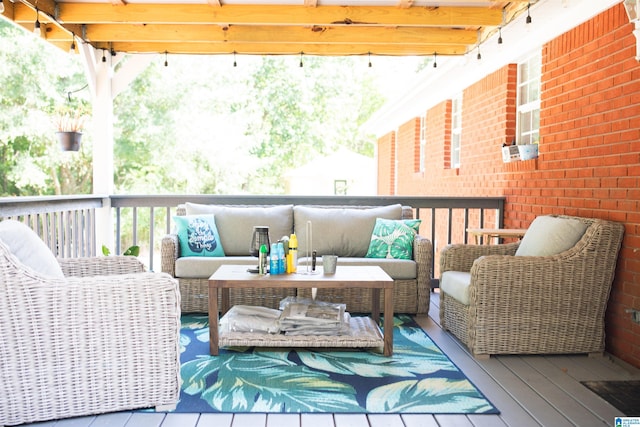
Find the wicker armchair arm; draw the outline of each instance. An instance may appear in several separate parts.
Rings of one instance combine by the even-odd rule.
[[[164,236],[161,242],[161,271],[166,273],[170,275],[171,277],[175,277],[175,263],[179,255],[179,243],[177,234],[169,234]]]
[[[132,256],[120,256],[96,257],[59,258],[58,261],[65,277],[77,277],[100,276],[117,275],[135,273],[140,273],[145,271],[145,266],[140,260]]]
[[[446,271],[461,271],[470,272],[475,260],[483,256],[498,255],[514,255],[519,245],[519,241],[514,243],[497,245],[481,245],[455,244],[446,246],[441,250],[440,257],[440,275]]]
[[[433,275],[432,268],[432,257],[433,255],[432,242],[428,239],[417,234],[414,239],[413,250],[413,257],[417,265],[417,281],[418,303],[417,314],[424,314],[428,313],[430,301],[431,281]]]

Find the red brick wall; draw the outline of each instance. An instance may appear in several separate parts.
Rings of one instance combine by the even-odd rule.
[[[395,195],[395,178],[396,146],[396,136],[395,132],[390,132],[378,140],[377,149],[377,167],[378,171],[377,178],[378,182],[377,187],[377,191],[379,195]]]
[[[466,196],[506,196],[505,228],[527,227],[537,215],[555,213],[616,220],[625,224],[625,236],[606,316],[606,351],[640,368],[640,326],[631,322],[631,315],[624,310],[640,308],[640,66],[635,59],[635,38],[621,3],[543,46],[539,159],[503,164],[499,147],[514,138],[515,130],[516,65],[506,66],[464,90],[462,123],[461,166],[459,170],[446,169],[447,121],[446,102],[427,110],[428,160],[426,177],[416,174],[398,176],[398,194]],[[414,158],[403,151],[398,151],[399,169],[413,170]],[[399,133],[398,146],[414,143]],[[410,119],[406,126],[411,127],[416,119]]]

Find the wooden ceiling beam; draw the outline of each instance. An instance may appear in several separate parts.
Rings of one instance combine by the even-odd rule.
[[[220,7],[198,4],[129,4],[117,7],[108,4],[84,3],[59,3],[59,13],[57,17],[61,22],[82,24],[105,23],[172,24],[170,23],[213,24],[308,25],[354,25],[475,27],[500,25],[502,21],[502,10],[483,7],[419,7],[401,8],[390,6],[320,6],[316,7],[284,5],[224,5]],[[21,20],[20,11],[16,9],[16,20]]]
[[[394,56],[421,56],[432,55],[436,50],[441,55],[464,55],[467,49],[463,46],[443,46],[426,44],[422,45],[392,44],[374,44],[366,45],[344,44],[319,44],[289,43],[285,44],[249,43],[144,43],[116,42],[114,43],[97,43],[95,47],[99,49],[113,49],[118,52],[143,53],[196,54],[224,54],[229,55],[235,52],[239,55],[298,55],[303,52],[305,55],[336,56],[367,55]]]
[[[144,42],[179,42],[183,41],[216,42],[286,43],[361,43],[452,44],[474,44],[477,40],[477,31],[411,27],[413,28],[353,27],[303,27],[281,26],[276,27],[264,26],[234,26],[222,27],[215,25],[105,25],[95,24],[86,26],[85,36],[88,41],[95,42],[139,41]]]

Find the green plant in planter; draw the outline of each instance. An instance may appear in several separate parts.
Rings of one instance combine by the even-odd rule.
[[[136,245],[133,245],[128,248],[122,255],[127,256],[132,256],[136,257],[138,256],[140,251],[140,247]],[[108,256],[111,254],[110,250],[104,245],[102,245],[102,251],[103,255]]]

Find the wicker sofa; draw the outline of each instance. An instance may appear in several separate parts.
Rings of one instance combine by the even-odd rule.
[[[536,218],[520,242],[497,245],[451,245],[442,249],[440,263],[441,278],[440,315],[441,326],[462,341],[477,358],[494,354],[535,354],[600,353],[604,352],[604,317],[624,230],[622,224],[604,220],[564,216],[545,216]],[[574,232],[575,241],[547,228],[550,221],[560,223],[568,221],[582,229]],[[539,248],[533,247],[533,253],[554,245],[554,241],[570,246],[539,255],[523,250],[533,240],[539,244]]]
[[[178,207],[176,215],[194,215],[213,214],[225,257],[182,257],[178,235],[173,232],[162,239],[162,271],[178,279],[182,296],[182,311],[187,312],[206,312],[208,308],[208,278],[223,264],[248,264],[257,265],[257,258],[248,255],[253,226],[268,225],[272,241],[295,232],[299,243],[299,265],[305,265],[304,255],[307,221],[311,221],[313,229],[312,245],[319,255],[334,254],[339,256],[338,265],[380,265],[394,280],[394,311],[400,313],[427,313],[430,301],[430,285],[432,266],[432,248],[431,241],[416,234],[413,244],[413,260],[364,258],[377,216],[392,219],[413,219],[413,209],[398,205],[379,207],[344,206],[298,206],[288,205],[266,206],[230,206],[187,203]],[[307,296],[308,290],[275,288],[265,290],[243,289],[230,291],[230,305],[243,304],[277,307],[284,297],[294,295]],[[333,289],[320,289],[317,297],[323,300],[346,303],[348,310],[358,313],[367,313],[371,311],[371,290]]]
[[[166,274],[145,272],[144,267],[135,257],[115,256],[56,260],[47,247],[29,227],[20,223],[1,221],[0,226],[0,366],[0,383],[3,391],[0,397],[0,425],[10,425],[140,408],[173,409],[178,402],[180,378],[179,374],[180,298],[177,282]],[[7,227],[17,236],[12,242],[30,240],[40,247],[17,248],[6,236]]]

